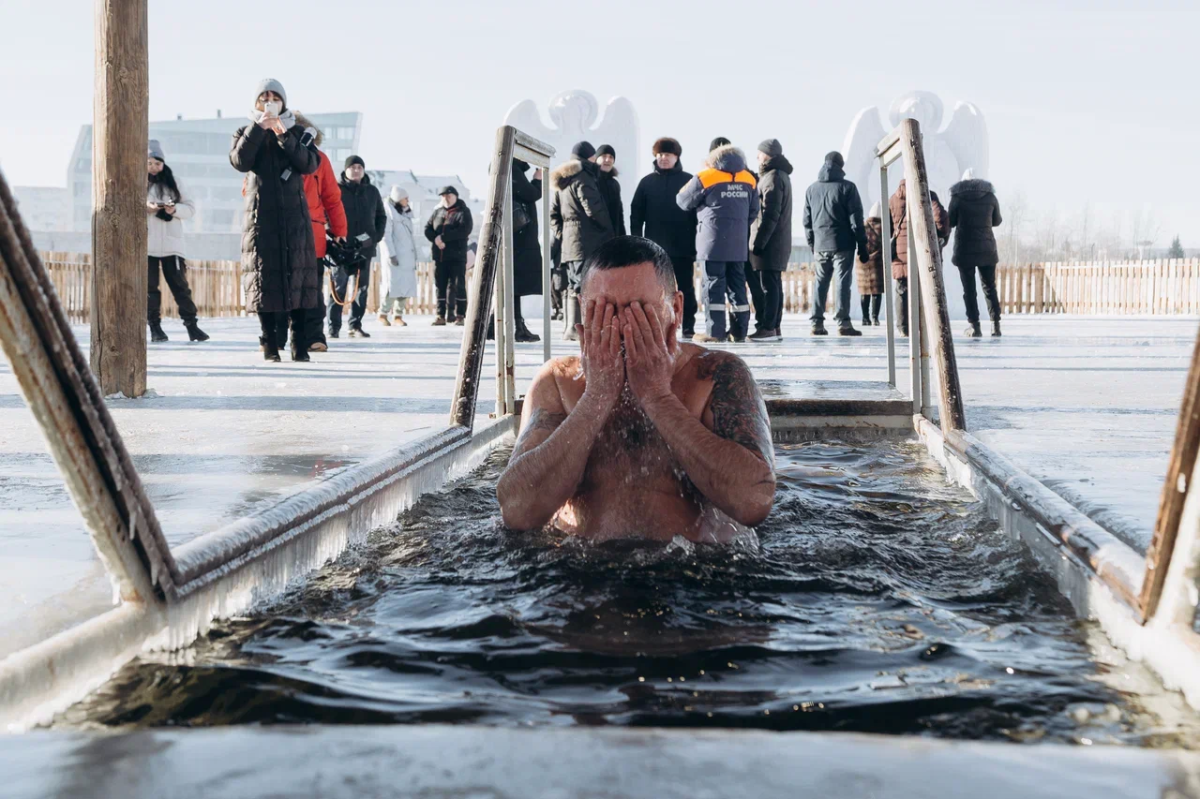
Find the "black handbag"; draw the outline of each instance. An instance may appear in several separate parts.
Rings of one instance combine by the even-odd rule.
[[[523,229],[529,225],[532,221],[531,216],[525,206],[525,203],[514,199],[512,203],[513,214],[512,225],[514,233]]]

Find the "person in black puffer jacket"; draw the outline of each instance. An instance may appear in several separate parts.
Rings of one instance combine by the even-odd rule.
[[[630,231],[633,236],[644,236],[661,246],[672,259],[678,287],[684,296],[684,306],[681,335],[688,340],[694,337],[697,306],[694,281],[697,215],[695,211],[685,211],[679,208],[676,198],[680,190],[694,177],[684,170],[679,160],[682,152],[679,142],[672,138],[664,137],[655,141],[652,150],[655,160],[653,171],[641,179],[632,199],[630,209]]]
[[[781,143],[776,139],[767,139],[758,146],[758,157],[761,173],[758,185],[760,200],[760,213],[753,223],[751,237],[750,273],[747,277],[756,311],[756,333],[748,337],[752,341],[780,341],[783,304],[782,274],[786,269],[791,255],[793,194],[790,176],[794,168],[783,154]]]
[[[290,315],[292,326],[292,360],[309,361],[305,331],[305,309],[317,307],[321,290],[312,226],[302,178],[317,171],[320,161],[316,149],[302,144],[303,130],[295,124],[295,116],[288,108],[285,90],[277,80],[265,79],[257,86],[251,124],[236,130],[230,155],[231,166],[247,175],[244,185],[245,217],[242,240],[242,266],[245,310],[259,316],[262,332],[260,343],[266,361],[280,361],[276,331],[280,315]]]
[[[425,237],[433,244],[432,253],[435,266],[435,281],[437,289],[437,315],[433,326],[445,326],[449,320],[459,326],[464,325],[467,306],[466,283],[466,266],[469,238],[473,228],[473,219],[468,206],[460,199],[456,187],[447,185],[439,191],[442,201],[427,223],[425,229]]]
[[[627,234],[623,202],[621,196],[621,188],[617,178],[619,174],[615,166],[615,150],[611,145],[603,144],[596,150],[596,162],[599,169],[598,176],[598,185],[605,201],[614,230],[614,236],[623,236]]]
[[[355,154],[346,159],[344,170],[339,180],[341,198],[347,221],[348,240],[361,240],[360,236],[367,236],[358,251],[360,266],[357,270],[356,289],[348,325],[350,337],[371,337],[361,328],[365,313],[370,279],[371,262],[386,231],[387,216],[380,193],[367,176],[363,159]],[[344,299],[353,271],[340,266],[334,271],[334,290],[338,298]],[[338,338],[342,322],[343,306],[335,301],[329,307],[330,337]]]
[[[580,319],[578,299],[583,263],[600,245],[614,237],[614,228],[598,183],[599,169],[595,162],[596,150],[589,142],[583,141],[572,147],[572,158],[551,171],[551,179],[555,193],[552,199],[550,214],[551,224],[556,240],[561,241],[561,261],[568,278],[568,295],[565,305],[565,323],[563,339],[577,340],[575,325]]]
[[[978,268],[992,325],[992,336],[1001,336],[1000,323],[1001,311],[996,284],[995,272],[999,259],[993,228],[1002,222],[999,204],[992,184],[986,180],[974,179],[972,170],[967,170],[961,181],[950,188],[949,225],[955,231],[952,261],[959,270],[964,290],[964,300],[970,326],[967,332],[968,337],[982,336],[976,291],[975,272]]]
[[[523,343],[539,342],[541,338],[529,330],[523,317],[520,301],[522,297],[542,294],[542,252],[539,240],[539,230],[537,208],[542,196],[542,169],[537,169],[532,180],[526,174],[531,167],[528,163],[514,158],[512,166],[512,197],[514,205],[520,203],[526,213],[527,223],[513,234],[514,298],[514,323],[515,341]]]
[[[843,155],[835,151],[827,154],[816,181],[806,191],[803,219],[807,241],[813,252],[817,270],[817,283],[811,316],[812,335],[825,335],[824,318],[827,295],[836,272],[837,286],[836,319],[841,336],[862,336],[851,324],[851,285],[856,249],[861,261],[867,258],[867,243],[861,198],[854,183],[845,179]]]

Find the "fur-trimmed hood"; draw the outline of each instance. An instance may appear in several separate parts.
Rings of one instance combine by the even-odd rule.
[[[556,167],[551,173],[551,183],[554,189],[559,190],[564,188],[582,172],[586,169],[595,176],[599,172],[598,168],[594,163],[581,161],[577,159],[571,159]]]
[[[989,181],[981,179],[969,179],[958,182],[952,185],[950,189],[950,195],[974,193],[981,195],[990,193],[994,195],[994,187]]]
[[[293,111],[297,124],[302,130],[311,127],[316,131],[314,141],[315,146],[320,147],[324,140],[323,131],[313,123],[304,115],[298,111]]]
[[[744,152],[740,149],[731,144],[719,147],[711,151],[704,162],[707,167],[734,174],[746,170],[746,162]]]

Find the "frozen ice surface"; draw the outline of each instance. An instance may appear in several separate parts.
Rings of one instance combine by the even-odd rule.
[[[396,447],[446,426],[463,328],[430,328],[430,317],[410,317],[408,328],[383,328],[368,318],[372,339],[332,339],[330,353],[315,353],[311,364],[265,364],[257,348],[257,319],[203,320],[212,341],[190,345],[177,321],[166,323],[172,341],[149,348],[149,385],[157,395],[150,401],[114,399],[108,403],[150,494],[170,543],[177,546]],[[970,430],[1141,550],[1149,539],[1197,325],[1195,318],[1154,319],[1047,316],[1006,319],[1004,339],[956,340]],[[0,607],[0,657],[112,606],[111,589],[7,364],[0,362],[0,591],[11,600]],[[768,395],[821,396],[865,393],[865,382],[887,379],[883,328],[867,328],[863,339],[809,338],[806,318],[787,316],[782,344],[728,345],[748,360]],[[524,384],[541,360],[541,343],[517,346],[518,376]],[[489,412],[495,397],[494,363],[489,356],[483,370],[480,411]],[[899,340],[899,387],[908,386],[906,340]],[[557,324],[553,338],[556,354],[576,351],[576,345],[559,340]],[[87,326],[74,330],[86,350]]]

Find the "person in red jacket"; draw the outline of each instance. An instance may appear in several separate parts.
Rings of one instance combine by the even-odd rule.
[[[347,222],[337,178],[329,158],[324,152],[317,151],[321,161],[316,173],[304,176],[304,187],[314,231],[314,239],[320,274],[320,285],[324,288],[325,282],[326,227],[335,238],[344,238],[347,234]],[[327,342],[323,328],[326,315],[326,307],[323,292],[317,308],[306,309],[306,330],[310,351],[327,351]],[[323,140],[323,133],[299,112],[295,112],[298,125],[313,132],[313,147],[319,147]]]

